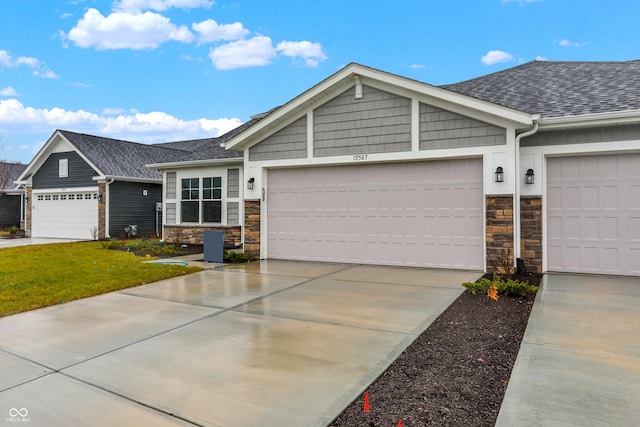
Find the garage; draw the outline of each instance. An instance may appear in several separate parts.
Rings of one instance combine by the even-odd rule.
[[[377,164],[313,167],[269,170],[267,194],[267,258],[425,267],[483,270],[484,266],[484,237],[482,167],[482,158]]]
[[[547,238],[548,270],[553,271],[640,276],[640,154],[609,155],[553,158],[547,159]]]
[[[81,239],[92,240],[94,229],[97,234],[98,218],[98,195],[96,191],[56,192],[38,192],[34,191],[32,205],[32,237]]]

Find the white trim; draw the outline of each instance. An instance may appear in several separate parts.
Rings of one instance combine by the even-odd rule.
[[[640,110],[628,110],[624,111],[597,113],[572,116],[541,118],[540,125],[540,129],[556,129],[577,127],[598,126],[615,125],[629,123],[640,122]]]
[[[237,163],[238,164],[242,164],[244,160],[241,156],[237,158],[211,159],[207,159],[187,161],[178,161],[174,162],[160,163],[146,164],[145,166],[152,169],[158,169],[163,170],[173,168],[178,169],[187,168],[195,166],[215,166],[220,165]]]

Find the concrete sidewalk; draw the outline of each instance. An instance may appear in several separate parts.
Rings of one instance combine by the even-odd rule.
[[[640,426],[640,278],[558,274],[546,274],[532,311],[522,345],[515,365],[496,425],[501,427],[522,426],[617,426]]]
[[[0,424],[15,425],[28,421],[30,426],[85,426],[197,425],[222,427],[281,426],[324,426],[332,420],[462,293],[461,283],[477,279],[483,273],[280,261],[264,261],[243,265],[212,269],[147,285],[7,317],[0,320]]]

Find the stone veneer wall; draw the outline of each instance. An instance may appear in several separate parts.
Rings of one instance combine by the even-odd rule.
[[[25,226],[24,224],[25,237],[31,237],[32,233],[32,187],[27,185],[25,193],[25,197],[27,198],[25,206]]]
[[[513,196],[486,196],[486,250],[487,272],[502,272],[502,268],[515,265],[514,260],[514,250],[513,246],[514,236],[513,207]]]
[[[102,240],[106,239],[106,182],[99,182],[98,187],[98,239]],[[100,195],[103,197],[100,200]],[[118,236],[111,236],[114,237],[120,237]]]
[[[261,208],[259,200],[244,200],[244,252],[249,255],[253,259],[260,259],[260,214]]]
[[[533,272],[542,273],[542,199],[538,196],[534,197],[521,198],[520,203],[520,207],[521,229],[520,233],[521,239],[521,256],[528,272]]]
[[[221,231],[224,233],[224,246],[228,245],[231,246],[242,241],[240,226],[199,226],[177,225],[164,225],[164,241],[169,243],[178,244],[204,244],[204,230]]]

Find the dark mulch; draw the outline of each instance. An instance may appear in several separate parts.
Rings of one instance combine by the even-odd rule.
[[[368,389],[370,412],[364,413],[364,394],[359,397],[330,425],[336,427],[369,426],[396,427],[401,419],[403,427],[416,426],[494,426],[526,326],[535,295],[520,297],[501,296],[497,302],[484,295],[473,295],[466,290],[431,326],[412,343]],[[539,285],[540,275],[529,274],[516,277],[533,285]]]

